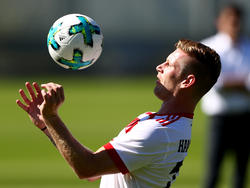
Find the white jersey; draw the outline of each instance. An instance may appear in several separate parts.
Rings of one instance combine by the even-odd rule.
[[[156,113],[148,112],[139,116],[120,132],[118,136],[104,146],[112,159],[120,171],[120,173],[107,175],[102,176],[100,188],[157,188],[170,187],[171,183],[175,180],[184,159],[187,155],[187,151],[190,144],[191,136],[191,130],[193,114],[167,114],[161,115]]]

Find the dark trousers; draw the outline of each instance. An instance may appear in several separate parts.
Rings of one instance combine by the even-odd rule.
[[[223,160],[227,152],[232,152],[235,160],[234,173],[232,178],[233,182],[231,184],[233,188],[243,188],[246,178],[247,168],[250,150],[250,117],[250,113],[245,113],[241,115],[235,115],[215,116],[210,118],[210,134],[207,171],[208,169],[205,184],[205,188],[215,188],[217,184],[219,177],[220,168]]]

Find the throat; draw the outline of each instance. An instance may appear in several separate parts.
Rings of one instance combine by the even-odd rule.
[[[195,105],[192,105],[187,102],[185,102],[181,100],[175,100],[171,101],[172,100],[168,101],[164,101],[161,106],[161,107],[157,113],[161,114],[174,113],[188,113],[192,114],[193,113],[195,109]]]

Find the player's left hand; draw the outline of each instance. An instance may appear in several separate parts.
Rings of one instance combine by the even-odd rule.
[[[40,110],[42,114],[43,118],[46,118],[44,119],[51,117],[56,116],[58,112],[58,109],[62,103],[63,103],[65,98],[64,95],[63,87],[61,85],[54,83],[50,82],[52,83],[42,84],[41,87],[44,88],[41,92],[44,100],[40,107]]]
[[[29,83],[30,82],[26,82],[25,85],[29,94],[30,98],[26,95],[23,89],[20,89],[19,92],[24,102],[22,102],[18,99],[16,102],[20,108],[27,112],[32,122],[40,129],[44,128],[46,126],[41,116],[40,110],[39,107],[43,102],[41,91],[39,86],[35,81],[32,85]],[[32,86],[33,85],[34,89],[35,87],[35,92],[32,87]]]

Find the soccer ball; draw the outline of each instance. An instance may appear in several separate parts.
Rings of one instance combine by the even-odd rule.
[[[93,19],[87,16],[79,14],[70,14],[62,17],[55,21],[49,31],[47,39],[47,45],[49,53],[53,60],[58,64],[63,67],[67,69],[77,70],[84,69],[94,64],[101,54],[102,50],[102,46],[103,36],[99,26],[97,24]]]

